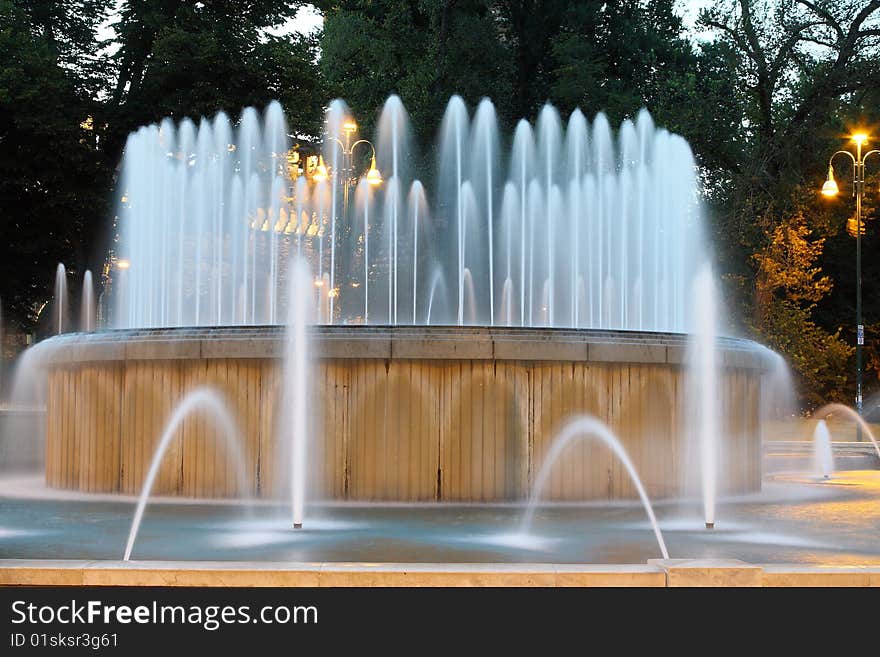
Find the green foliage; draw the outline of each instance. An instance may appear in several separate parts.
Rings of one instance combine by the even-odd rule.
[[[352,106],[366,134],[370,134],[382,104],[391,93],[399,94],[410,114],[419,141],[426,147],[432,142],[447,99],[457,93],[473,106],[483,95],[498,99],[510,96],[510,63],[496,30],[495,19],[488,3],[477,0],[454,2],[408,2],[404,0],[383,0],[379,2],[360,0],[349,0],[332,4],[325,13],[324,31],[321,43],[321,67],[331,94],[343,98]]]
[[[798,375],[801,396],[809,406],[818,406],[830,401],[851,401],[846,391],[849,381],[850,359],[854,350],[841,340],[839,331],[830,333],[815,324],[811,318],[812,307],[803,307],[787,299],[773,297],[763,309],[761,324],[756,329],[757,335],[765,345],[784,355],[792,370]]]
[[[26,327],[34,322],[43,303],[50,298],[56,263],[64,260],[75,275],[81,275],[89,260],[89,245],[104,222],[105,200],[110,181],[110,169],[98,151],[95,131],[83,127],[95,105],[85,93],[80,72],[63,64],[82,45],[70,38],[54,42],[50,35],[60,33],[64,26],[77,26],[72,34],[85,27],[89,19],[82,11],[94,3],[22,3],[0,0],[0,50],[4,55],[0,75],[0,241],[6,249],[0,261],[0,290],[5,318]],[[54,16],[70,11],[58,25],[52,22]],[[37,10],[40,22],[27,10]]]
[[[613,124],[632,114],[634,108],[654,105],[654,101],[666,94],[670,83],[693,69],[695,58],[691,46],[682,33],[681,19],[673,10],[673,2],[669,0],[647,3],[636,0],[625,0],[617,3],[595,2],[570,3],[559,33],[552,46],[555,63],[552,97],[558,101],[564,111],[569,111],[578,105],[588,116],[605,110]]]
[[[855,206],[845,184],[853,169],[841,158],[838,172],[843,194],[831,203],[818,195],[832,153],[845,146],[849,125],[876,125],[879,119],[876,102],[880,76],[880,0],[836,0],[798,1],[717,0],[701,17],[701,25],[713,32],[717,44],[736,54],[729,62],[744,116],[737,143],[742,155],[714,206],[723,268],[730,273],[731,289],[749,320],[746,327],[781,350],[803,377],[809,399],[815,402],[843,397],[845,388],[852,396],[855,362],[840,360],[855,342],[855,243],[843,229]],[[834,283],[833,290],[819,293],[806,305],[799,292],[782,286],[767,295],[763,257],[777,258],[773,244],[780,228],[787,230],[798,216],[808,231],[814,231],[824,242],[814,264]],[[879,321],[880,297],[866,284],[864,314],[869,329]],[[880,273],[870,256],[863,261],[863,278],[867,282]],[[862,247],[878,243],[870,225]],[[840,364],[833,377],[816,370]],[[780,271],[790,263],[778,259]]]
[[[105,109],[111,128],[108,137],[114,149],[119,151],[128,133],[142,124],[158,121],[165,116],[199,118],[224,110],[234,118],[242,108],[250,106],[262,107],[275,98],[282,103],[299,134],[317,136],[320,131],[325,95],[317,64],[318,46],[314,37],[295,34],[282,37],[274,37],[264,32],[265,28],[282,23],[293,16],[299,4],[285,0],[214,2],[187,2],[167,0],[129,1],[123,3],[116,26],[120,46],[113,56],[116,72],[112,96]]]
[[[0,258],[0,295],[6,320],[33,329],[40,309],[51,299],[56,263],[63,262],[76,279],[90,266],[97,274],[106,256],[111,192],[123,144],[129,131],[167,116],[196,118],[225,109],[234,119],[245,105],[265,106],[271,99],[280,99],[299,135],[318,136],[326,97],[317,64],[317,38],[298,35],[274,37],[263,31],[292,17],[301,3],[287,0],[229,0],[224,2],[175,0],[0,0],[0,53],[4,54],[0,77],[0,239],[9,257]],[[99,25],[118,7],[117,36],[106,44],[97,38]]]
[[[297,129],[313,136],[319,134],[324,93],[314,69],[318,48],[314,39],[297,35],[260,39],[256,25],[239,18],[232,19],[225,23],[217,22],[201,13],[188,10],[180,12],[174,22],[160,30],[153,44],[150,58],[136,92],[127,96],[124,109],[129,123],[139,124],[157,121],[166,116],[175,118],[209,116],[224,109],[234,117],[241,108],[251,105],[262,108],[275,98],[289,109]]]
[[[845,395],[844,387],[847,383],[847,360],[854,350],[841,340],[839,327],[831,333],[814,323],[813,314],[817,304],[833,289],[832,281],[817,264],[825,245],[825,238],[811,239],[812,234],[805,211],[808,206],[804,204],[767,230],[765,247],[752,257],[756,267],[754,331],[768,345],[784,354],[801,384],[805,400],[810,404],[820,404],[825,400],[841,401]]]

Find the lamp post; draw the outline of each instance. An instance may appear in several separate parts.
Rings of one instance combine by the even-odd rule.
[[[381,174],[376,165],[376,153],[374,145],[366,139],[360,139],[352,142],[352,138],[359,126],[353,121],[347,120],[342,124],[342,130],[345,136],[345,142],[336,137],[330,138],[340,147],[343,157],[343,163],[340,169],[343,192],[343,206],[342,217],[346,219],[348,215],[350,200],[350,189],[357,181],[354,165],[354,154],[357,148],[362,145],[370,146],[371,152],[371,163],[365,178],[370,186],[378,186],[383,182]],[[332,174],[325,165],[321,156],[314,179],[320,182],[329,178]],[[335,262],[331,262],[330,279],[330,291],[335,290]],[[331,228],[331,258],[335,251],[335,220]],[[331,322],[335,298],[335,293],[330,299],[330,308]]]
[[[856,311],[857,329],[856,352],[856,410],[861,416],[863,408],[862,383],[862,347],[864,343],[864,327],[862,321],[861,260],[862,208],[862,201],[865,191],[865,161],[871,156],[880,154],[880,150],[872,150],[862,154],[862,148],[868,141],[868,135],[862,132],[857,132],[851,136],[851,141],[857,146],[855,155],[849,150],[840,150],[834,153],[829,160],[828,177],[822,188],[821,193],[828,198],[837,197],[839,189],[834,177],[833,162],[838,155],[847,155],[853,163],[853,194],[856,200],[855,226],[856,250]],[[857,427],[857,441],[862,439],[861,428]]]
[[[358,181],[355,174],[353,157],[356,149],[363,144],[371,148],[371,163],[366,176],[367,182],[372,186],[379,186],[382,182],[382,177],[376,165],[376,154],[374,145],[366,139],[360,139],[353,142],[351,140],[358,127],[354,121],[346,121],[342,126],[342,130],[345,135],[345,142],[336,137],[331,138],[339,146],[343,155],[343,165],[340,171],[345,175],[342,179],[343,191],[343,217],[347,216],[350,196],[350,187]]]

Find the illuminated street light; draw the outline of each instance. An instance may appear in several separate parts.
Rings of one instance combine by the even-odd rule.
[[[366,176],[366,179],[369,185],[373,186],[377,186],[381,185],[383,181],[380,173],[376,166],[376,159],[374,154],[372,158],[370,168]]]
[[[864,229],[862,218],[862,202],[865,191],[865,161],[873,155],[880,154],[880,150],[872,150],[862,155],[862,147],[870,140],[866,132],[857,131],[851,135],[850,140],[857,146],[855,155],[847,149],[834,152],[829,161],[828,177],[821,190],[824,196],[831,198],[838,196],[839,189],[834,177],[833,160],[837,155],[847,155],[853,163],[853,194],[856,200],[855,217],[847,221],[847,229],[856,238],[856,313],[857,327],[856,350],[856,410],[861,416],[863,408],[862,381],[862,347],[864,343],[864,327],[862,321],[862,306],[861,239]],[[862,440],[861,427],[857,427],[857,439]]]
[[[329,179],[329,173],[322,156],[320,156],[318,165],[312,178],[317,182],[323,182]]]
[[[357,148],[362,145],[370,146],[371,154],[371,160],[370,167],[366,175],[367,183],[374,188],[382,184],[382,176],[376,165],[376,151],[374,145],[366,139],[351,141],[358,128],[355,121],[348,119],[341,126],[345,138],[345,142],[334,136],[330,140],[340,147],[342,154],[342,165],[339,171],[343,192],[343,201],[342,216],[347,217],[349,213],[350,199],[350,190],[357,184],[358,178],[355,172],[354,155]],[[336,290],[335,271],[335,265],[331,258],[331,265],[329,286],[331,290]],[[335,295],[329,295],[329,313],[332,318],[335,302]],[[336,242],[335,215],[331,228],[331,240]]]
[[[833,197],[838,195],[839,189],[837,184],[834,178],[833,167],[829,164],[828,177],[822,188],[821,193],[828,197]]]

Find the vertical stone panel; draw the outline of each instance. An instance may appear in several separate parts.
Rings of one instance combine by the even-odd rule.
[[[311,495],[324,499],[423,501],[431,500],[492,502],[526,497],[562,428],[577,415],[590,414],[609,424],[627,450],[653,498],[676,495],[682,481],[684,391],[681,365],[667,363],[418,358],[390,359],[352,357],[317,360],[309,391],[310,408],[323,410],[313,423],[314,447],[310,453]],[[248,491],[267,498],[287,488],[287,472],[279,472],[279,447],[276,443],[280,398],[280,361],[269,357],[151,358],[148,351],[131,360],[59,363],[48,373],[46,475],[49,486],[138,494],[162,432],[179,402],[198,386],[219,390],[237,421]],[[163,461],[154,491],[158,494],[218,497],[238,494],[237,460],[227,449],[215,422],[199,411],[184,420]],[[745,492],[760,487],[760,379],[755,368],[726,369],[720,381],[724,397],[723,453],[719,455],[724,491]],[[552,501],[636,497],[636,491],[623,467],[600,441],[587,437],[574,440],[554,467],[542,496]]]

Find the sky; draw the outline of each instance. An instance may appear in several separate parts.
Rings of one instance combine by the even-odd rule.
[[[297,32],[306,34],[321,28],[323,22],[323,18],[319,11],[311,5],[305,5],[299,9],[295,17],[284,24],[268,31],[275,36]]]
[[[295,32],[308,33],[321,28],[323,20],[321,14],[312,5],[307,5],[299,10],[296,17],[269,32],[276,35]],[[701,9],[711,6],[715,0],[677,0],[677,5],[682,13],[683,19],[688,31],[695,38],[701,39],[706,34],[695,31],[695,24]]]
[[[304,5],[298,11],[295,17],[275,27],[266,31],[275,36],[297,32],[305,34],[320,29],[323,23],[323,18],[318,10],[313,5]],[[677,4],[682,13],[683,20],[688,31],[694,38],[701,39],[705,37],[705,33],[701,33],[695,30],[695,24],[700,10],[711,5],[714,0],[678,0]],[[116,12],[113,12],[100,28],[98,34],[99,39],[109,39],[115,34],[111,25],[116,19]],[[117,7],[121,4],[121,0],[117,0]]]
[[[295,17],[282,24],[266,31],[275,36],[296,32],[303,33],[309,33],[322,27],[323,19],[319,11],[313,5],[303,5],[298,11]],[[116,0],[116,10],[112,12],[99,28],[97,35],[100,40],[110,39],[116,34],[112,25],[118,18],[118,9],[121,4],[122,0]]]

